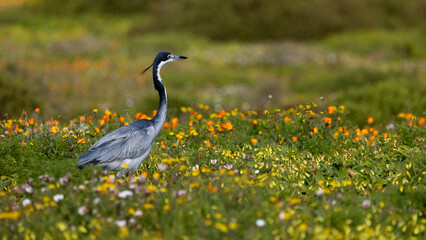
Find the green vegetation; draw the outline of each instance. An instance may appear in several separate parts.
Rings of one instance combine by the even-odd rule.
[[[10,65],[4,68],[0,73],[0,103],[2,112],[1,113],[6,115],[1,116],[0,118],[5,118],[9,117],[9,113],[12,116],[17,116],[25,111],[31,111],[36,107],[40,105],[41,100],[36,95],[34,90],[30,87],[26,81],[25,77],[20,73],[16,72],[17,70],[16,66]]]
[[[260,112],[241,112],[237,110],[216,112],[201,104],[197,108],[184,107],[166,123],[149,157],[136,172],[113,183],[114,176],[93,167],[78,171],[75,159],[101,137],[112,130],[134,120],[106,110],[104,115],[97,111],[69,122],[43,121],[36,112],[25,120],[6,120],[2,122],[0,148],[2,157],[0,167],[2,192],[0,196],[0,230],[6,238],[88,238],[115,239],[119,237],[169,239],[228,239],[243,238],[258,239],[289,238],[296,239],[325,238],[375,239],[386,238],[425,238],[424,204],[425,200],[425,118],[405,113],[387,130],[370,117],[366,128],[360,129],[350,123],[344,107],[307,105],[284,111],[273,109]],[[136,118],[150,118],[138,112]]]
[[[416,26],[424,20],[426,5],[423,0],[412,0],[402,3],[397,0],[304,0],[297,1],[285,0],[272,0],[268,1],[254,0],[213,1],[205,0],[159,1],[147,0],[143,1],[97,0],[88,1],[82,0],[63,1],[47,0],[42,0],[32,8],[48,14],[61,15],[77,15],[89,13],[97,13],[126,16],[130,14],[136,14],[144,16],[144,21],[135,22],[132,32],[145,35],[147,31],[163,32],[169,30],[187,32],[218,40],[227,40],[234,39],[249,41],[271,39],[305,39],[320,38],[338,32],[358,29],[379,28],[388,28]]]
[[[138,74],[149,65],[157,52],[165,50],[189,56],[189,61],[167,68],[163,73],[170,100],[171,112],[183,105],[190,105],[201,102],[214,106],[217,110],[241,107],[245,110],[261,108],[270,94],[273,98],[267,103],[267,107],[280,106],[286,108],[319,100],[322,96],[326,104],[343,104],[347,106],[351,119],[361,126],[366,117],[373,116],[379,121],[389,121],[400,112],[410,112],[421,115],[426,108],[424,94],[426,90],[424,63],[425,48],[422,40],[426,38],[423,26],[406,30],[391,30],[365,31],[337,34],[316,42],[259,42],[255,43],[217,42],[187,34],[174,32],[133,34],[133,26],[143,20],[138,16],[127,17],[98,15],[81,15],[73,17],[46,16],[21,10],[19,14],[10,9],[1,14],[0,36],[0,67],[6,75],[11,65],[16,70],[16,79],[23,78],[35,96],[44,96],[39,100],[30,102],[19,90],[12,94],[16,100],[8,103],[9,108],[1,108],[1,115],[16,116],[23,110],[30,111],[36,105],[40,107],[44,117],[61,116],[69,119],[96,107],[109,108],[121,113],[133,114],[137,111],[148,112],[156,108],[157,95],[153,90],[150,73],[143,76]],[[11,94],[10,89],[2,88],[7,94]],[[23,107],[22,102],[28,103]]]
[[[0,239],[11,239],[111,239],[124,238],[165,239],[424,239],[426,234],[425,207],[426,71],[425,67],[426,45],[426,26],[423,21],[425,1],[367,0],[271,1],[140,1],[96,0],[90,1],[22,0],[9,3],[28,2],[32,4],[14,8],[2,8],[8,1],[0,3]],[[158,96],[153,88],[151,73],[140,75],[159,51],[168,51],[190,57],[186,61],[167,66],[162,72],[169,98],[169,117],[150,155],[137,171],[115,183],[111,181],[113,175],[95,167],[78,170],[76,158],[107,133],[130,122],[151,116],[158,103]]]

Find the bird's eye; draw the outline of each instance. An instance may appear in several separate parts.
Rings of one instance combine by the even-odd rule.
[[[171,55],[168,55],[167,58],[170,59],[171,57]]]

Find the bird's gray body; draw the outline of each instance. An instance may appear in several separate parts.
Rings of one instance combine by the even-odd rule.
[[[162,129],[166,119],[167,107],[167,94],[160,75],[160,69],[164,64],[181,59],[187,59],[184,57],[175,55],[165,52],[158,54],[153,64],[153,73],[154,85],[160,96],[160,101],[158,110],[156,116],[151,120],[139,120],[130,124],[115,130],[103,137],[98,141],[85,153],[78,157],[78,161],[79,167],[82,168],[89,164],[96,164],[107,170],[120,170],[116,177],[118,178],[130,171],[138,168],[148,155],[156,138]],[[126,167],[122,166],[126,163]]]
[[[128,170],[135,170],[148,155],[151,150],[153,142],[159,133],[150,121],[146,120],[140,120],[118,129],[106,135],[97,142],[85,153],[79,157],[79,165],[84,166],[87,164],[97,164],[107,170],[117,170],[122,168],[123,164],[128,164]]]

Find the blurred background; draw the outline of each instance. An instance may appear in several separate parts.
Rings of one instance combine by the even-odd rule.
[[[169,97],[170,112],[177,112],[180,107],[207,104],[218,111],[222,109],[258,110],[272,107],[287,108],[315,101],[320,106],[345,105],[354,122],[364,126],[369,115],[380,121],[390,121],[402,112],[424,115],[426,106],[426,0],[302,0],[298,1],[282,0],[180,0],[127,0],[0,0],[0,118],[20,117],[24,111],[32,113],[37,106],[44,117],[71,119],[91,112],[94,108],[132,115],[137,112],[149,113],[158,107],[158,94],[153,88],[152,73],[140,75],[141,71],[151,64],[157,52],[166,51],[190,57],[188,60],[169,65],[161,72]]]

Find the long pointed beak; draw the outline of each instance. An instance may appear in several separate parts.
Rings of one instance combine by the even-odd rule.
[[[170,54],[170,58],[174,59],[175,60],[183,60],[188,58],[184,56],[182,56],[172,54]]]

